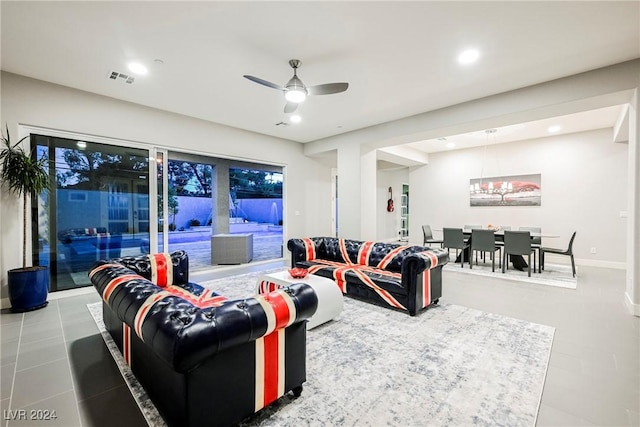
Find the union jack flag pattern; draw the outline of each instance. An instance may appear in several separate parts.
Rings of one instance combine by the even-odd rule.
[[[308,284],[298,283],[260,295],[231,301],[212,290],[193,283],[173,283],[171,277],[182,277],[179,272],[174,276],[169,268],[171,258],[154,256],[153,277],[165,287],[160,287],[119,263],[101,261],[90,273],[91,280],[103,299],[103,316],[105,325],[119,347],[124,359],[170,425],[233,425],[276,400],[290,390],[299,393],[305,380],[306,324],[317,308],[317,295]],[[223,384],[242,384],[231,390],[226,387],[208,387],[217,381]],[[137,259],[128,259],[128,265],[139,263],[146,272],[149,264]],[[210,404],[215,411],[215,423],[211,419],[211,411],[201,411]],[[276,286],[270,282],[265,290]]]
[[[291,297],[285,292],[273,292],[263,295],[257,295],[256,299],[260,302],[267,316],[267,332],[264,336],[257,339],[255,345],[256,353],[255,410],[257,411],[273,402],[284,394],[285,352],[285,339],[284,328],[288,327],[296,319],[296,309]]]
[[[448,253],[440,248],[427,248],[422,246],[390,244],[379,242],[350,240],[341,238],[313,237],[300,239],[290,239],[287,246],[292,253],[292,267],[306,268],[311,273],[332,279],[344,294],[402,310],[408,311],[410,315],[415,315],[417,311],[437,302],[441,295],[441,267],[448,262]],[[308,255],[313,253],[313,260]]]

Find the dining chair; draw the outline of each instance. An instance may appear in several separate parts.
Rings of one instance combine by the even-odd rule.
[[[538,260],[541,261],[541,252],[542,242],[540,236],[531,237],[532,247],[537,250],[538,254]],[[539,234],[543,233],[541,227],[519,227],[519,231],[527,231],[534,232]],[[538,268],[538,272],[541,273],[541,262],[539,262]]]
[[[423,246],[430,245],[436,243],[440,245],[442,248],[443,242],[443,240],[435,239],[432,232],[430,225],[422,225],[423,235]]]
[[[574,256],[572,249],[573,244],[576,234],[575,230],[569,242],[567,250],[562,249],[543,247],[541,249],[541,253],[539,262],[541,266],[539,267],[542,271],[544,268],[545,257],[545,253],[553,253],[553,254],[570,256],[572,267],[573,277],[577,276],[576,275]]]
[[[469,263],[471,269],[473,264],[472,260],[474,252],[480,251],[481,253],[489,252],[492,263],[492,272],[495,272],[495,252],[499,251],[500,267],[502,263],[501,257],[502,251],[501,247],[496,244],[496,237],[493,230],[473,229],[471,236]],[[476,255],[476,266],[478,262],[477,259],[477,252]]]
[[[532,246],[530,232],[528,231],[510,231],[508,230],[504,232],[504,248],[502,264],[502,271],[504,274],[508,266],[508,255],[518,255],[522,256],[526,255],[528,258],[528,276],[531,277],[531,255],[533,252],[534,258],[534,272],[535,270],[535,261],[536,251]]]
[[[463,232],[461,228],[449,228],[445,227],[443,230],[443,247],[447,249],[448,252],[451,248],[456,250],[456,259],[458,256],[459,250],[462,250],[462,254],[460,259],[461,267],[462,269],[464,265],[464,251],[470,247],[465,243],[464,236]]]

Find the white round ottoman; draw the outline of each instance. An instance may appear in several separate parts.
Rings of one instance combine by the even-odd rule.
[[[316,313],[311,317],[307,325],[308,330],[327,322],[336,317],[343,311],[344,302],[342,293],[335,282],[330,279],[311,274],[302,279],[298,279],[292,278],[286,270],[280,272],[265,274],[258,277],[257,282],[257,293],[266,293],[294,283],[305,283],[312,287],[316,293],[318,300],[318,305]]]

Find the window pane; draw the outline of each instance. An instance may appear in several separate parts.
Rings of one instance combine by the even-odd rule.
[[[40,222],[38,233],[48,235],[51,248],[49,256],[51,275],[51,291],[90,285],[87,272],[97,260],[129,255],[138,255],[144,251],[144,243],[149,237],[149,223],[148,152],[144,150],[59,138],[35,136],[40,151],[49,153],[55,175],[56,189],[49,197],[48,232]],[[44,247],[40,254],[47,256]]]

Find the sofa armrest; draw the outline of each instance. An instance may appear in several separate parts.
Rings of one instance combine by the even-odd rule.
[[[265,295],[257,295],[246,299],[229,301],[221,306],[201,309],[161,288],[122,265],[98,262],[90,273],[91,282],[117,317],[122,321],[163,360],[179,372],[187,372],[196,367],[209,357],[228,348],[255,340],[274,331],[305,320],[311,317],[317,309],[317,297],[313,288],[306,284],[298,283]]]
[[[446,250],[439,248],[425,248],[426,250],[422,252],[416,252],[405,257],[402,262],[402,274],[417,274],[422,272],[427,269],[431,269],[449,263],[449,255]]]
[[[307,261],[322,257],[318,253],[323,242],[323,238],[313,237],[315,238],[295,238],[288,240],[287,247],[291,254],[291,266],[296,268],[296,262]]]

